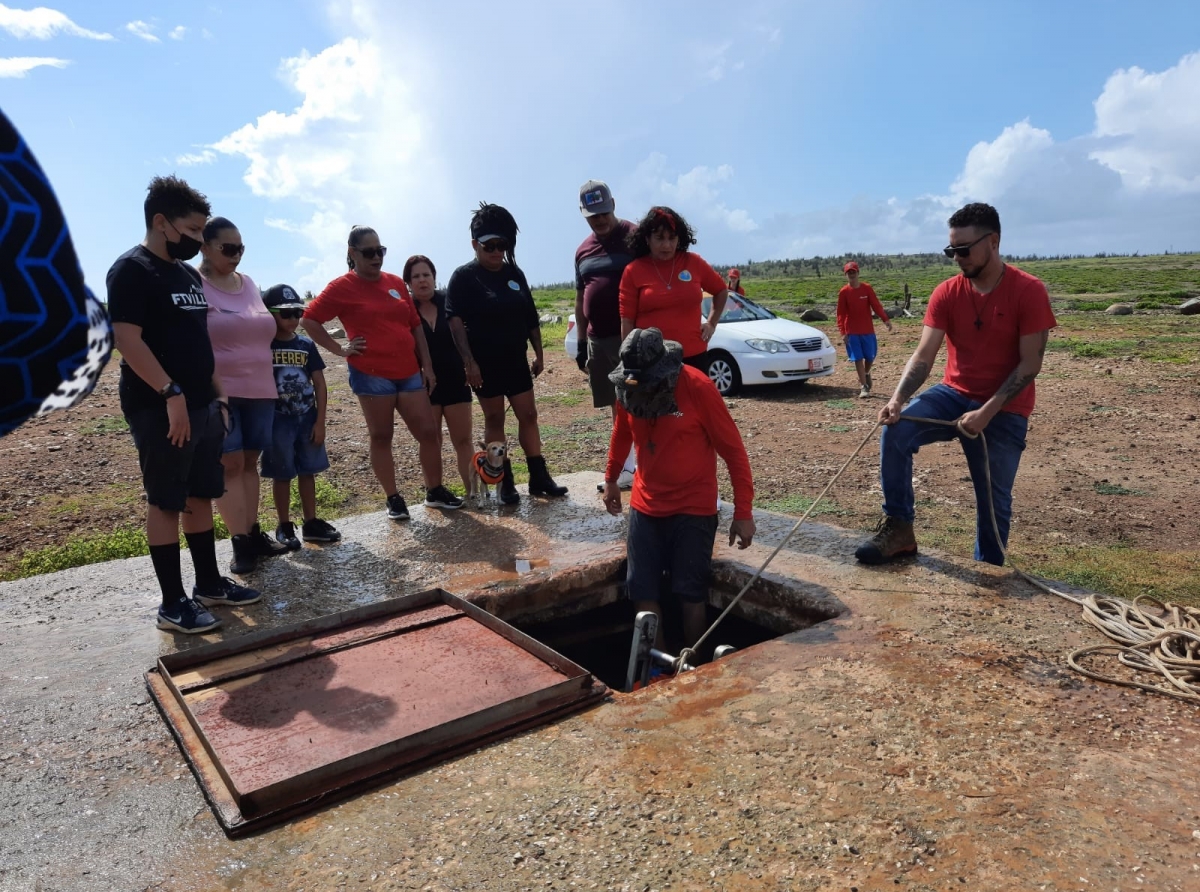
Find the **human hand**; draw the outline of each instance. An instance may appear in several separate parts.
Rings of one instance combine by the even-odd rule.
[[[431,370],[422,370],[423,380],[424,378],[426,392],[431,395],[436,387],[437,381],[435,373]]]
[[[749,547],[756,532],[756,525],[753,519],[744,519],[742,520],[734,519],[731,524],[729,534],[729,544],[734,546],[736,538],[738,549],[744,549]]]
[[[612,516],[619,516],[622,511],[621,491],[614,481],[605,481],[605,486],[602,497],[606,509]]]
[[[178,448],[182,448],[190,439],[190,420],[187,407],[186,399],[182,394],[172,396],[166,400],[166,405],[169,424],[167,437],[170,443]]]
[[[310,441],[315,445],[320,445],[324,443],[326,436],[325,420],[317,420],[313,427],[310,436]]]
[[[704,342],[707,343],[711,340],[715,332],[717,323],[716,321],[710,321],[703,324],[701,330],[701,337]]]
[[[470,387],[478,389],[482,386],[483,382],[482,376],[478,364],[472,360],[466,364],[465,369],[467,383]]]
[[[343,343],[341,356],[345,357],[364,354],[367,348],[365,337],[360,335]]]
[[[230,409],[229,404],[227,399],[217,399],[218,410],[221,414],[222,428],[225,434],[229,434],[232,430]]]
[[[540,356],[536,356],[530,365],[530,370],[533,377],[538,377],[544,368],[543,358]]]
[[[880,410],[878,414],[878,421],[884,425],[891,425],[899,421],[902,409],[902,404],[893,397]]]
[[[587,370],[588,353],[586,341],[581,342],[576,355],[576,362],[580,371],[586,373],[588,369]]]
[[[973,439],[979,435],[986,427],[991,419],[982,408],[966,412],[958,419],[957,426],[961,432]]]

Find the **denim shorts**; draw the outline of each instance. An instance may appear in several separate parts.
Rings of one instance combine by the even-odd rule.
[[[274,480],[291,480],[299,476],[308,476],[323,472],[330,467],[324,443],[318,445],[313,443],[310,438],[318,414],[315,407],[302,415],[292,415],[276,414],[274,419],[272,448],[262,453],[262,477]]]
[[[877,355],[877,338],[875,334],[863,334],[861,335],[845,335],[845,343],[848,359],[853,362],[863,360],[874,363]]]
[[[137,450],[147,501],[150,505],[168,511],[184,511],[189,498],[216,499],[225,494],[224,471],[220,458],[224,434],[221,413],[215,402],[201,408],[188,408],[191,438],[181,447],[175,447],[168,438],[169,423],[165,406],[139,410],[125,416]]]
[[[264,451],[272,446],[272,426],[275,413],[275,399],[255,399],[234,397],[229,399],[229,416],[230,430],[226,433],[222,453],[226,454],[243,450]]]
[[[413,392],[422,390],[425,386],[420,372],[405,379],[390,379],[372,375],[359,371],[350,365],[349,370],[349,382],[352,392],[359,396],[393,396],[399,393]]]
[[[681,514],[658,517],[647,515],[630,508],[627,542],[627,588],[632,601],[659,601],[664,572],[670,575],[670,592],[688,603],[705,603],[708,597],[712,556],[719,515],[691,515]]]

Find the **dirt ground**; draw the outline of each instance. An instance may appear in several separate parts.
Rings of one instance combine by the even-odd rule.
[[[1079,351],[1051,350],[1038,383],[1038,402],[1015,491],[1012,553],[1030,567],[1070,566],[1070,558],[1116,550],[1187,572],[1200,571],[1198,532],[1200,474],[1195,461],[1200,424],[1200,388],[1196,364],[1154,361],[1136,356],[1080,357]],[[94,395],[74,410],[31,421],[0,442],[0,573],[12,573],[22,556],[42,547],[140,525],[143,510],[136,455],[118,407],[116,363],[111,363]],[[890,392],[915,344],[919,326],[914,319],[891,336],[880,330],[881,355],[875,370],[876,397],[859,400],[853,366],[841,358],[835,375],[814,383],[748,388],[728,402],[745,440],[755,477],[757,506],[800,514],[871,429],[878,408]],[[582,376],[561,350],[561,340],[548,338],[547,369],[536,386],[546,454],[553,472],[601,469],[607,448],[608,412],[593,409]],[[944,444],[924,449],[915,462],[919,537],[928,544],[968,553],[974,533],[974,497],[958,445]],[[347,385],[344,362],[328,357],[331,392],[327,443],[333,468],[325,476],[341,495],[341,515],[383,509],[382,498],[367,463],[365,425]],[[880,498],[875,444],[869,443],[831,494],[832,503],[820,511],[823,521],[866,530],[876,521]],[[1140,317],[1105,319],[1098,336],[1095,316],[1064,315],[1052,338],[1138,338],[1147,335]],[[400,429],[395,450],[403,494],[412,501],[420,492],[415,443]],[[447,482],[458,481],[448,443],[444,455]],[[1197,328],[1200,322],[1176,316],[1178,325]],[[832,322],[819,325],[836,338]],[[725,478],[722,496],[732,495]]]

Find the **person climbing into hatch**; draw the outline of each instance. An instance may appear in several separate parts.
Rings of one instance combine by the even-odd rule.
[[[729,529],[729,543],[743,549],[750,546],[756,531],[752,513],[754,489],[751,468],[742,438],[723,400],[705,373],[684,364],[681,344],[665,340],[658,328],[634,329],[621,344],[620,363],[611,374],[618,402],[608,455],[603,500],[609,514],[620,515],[622,504],[618,478],[632,442],[636,447],[639,463],[631,494],[627,542],[627,588],[638,612],[651,611],[661,619],[660,588],[665,572],[669,574],[671,594],[681,603],[685,643],[694,644],[705,632],[711,561],[718,521],[716,459],[719,454],[728,469],[734,491],[734,518]]]
[[[997,210],[986,203],[968,204],[950,216],[947,256],[955,258],[962,274],[938,285],[928,301],[921,338],[891,399],[877,415],[884,428],[880,440],[883,515],[875,536],[855,550],[858,562],[880,564],[917,554],[911,457],[924,445],[959,437],[975,489],[977,524],[974,559],[1003,566],[1012,510],[1012,491],[1035,398],[1034,380],[1041,370],[1050,329],[1057,325],[1045,286],[1038,278],[1004,263],[999,252],[1001,228]],[[948,345],[944,379],[907,403],[928,376],[944,339]],[[953,425],[927,423],[909,418],[958,422]],[[997,542],[990,513],[993,506],[1000,538]],[[986,457],[979,433],[986,435]]]

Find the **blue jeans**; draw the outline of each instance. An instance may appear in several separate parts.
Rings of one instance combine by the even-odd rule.
[[[881,481],[884,498],[883,510],[886,515],[910,522],[914,521],[914,496],[912,484],[912,456],[924,445],[961,437],[955,428],[903,420],[884,429],[881,439]],[[986,437],[991,481],[991,498],[1002,543],[1007,546],[1012,504],[1011,492],[1026,439],[1028,419],[1014,413],[1001,411],[990,422],[983,432]],[[989,512],[983,445],[980,439],[960,438],[975,490],[977,521],[974,559],[998,565],[1005,563],[1001,548],[996,541]],[[944,384],[937,384],[920,394],[904,408],[904,415],[952,420],[983,405]]]

